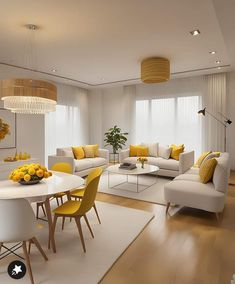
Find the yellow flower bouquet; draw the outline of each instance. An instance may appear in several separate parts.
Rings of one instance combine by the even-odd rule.
[[[140,157],[136,160],[141,163],[141,167],[144,168],[144,163],[148,161],[149,160],[145,157]]]
[[[10,179],[15,182],[19,182],[21,184],[27,185],[31,184],[35,184],[39,182],[44,178],[47,178],[51,176],[53,174],[47,170],[47,168],[39,164],[26,164],[20,166],[14,170],[13,170],[9,176],[9,180]]]

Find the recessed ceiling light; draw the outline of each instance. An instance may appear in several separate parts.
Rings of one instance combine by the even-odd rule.
[[[210,51],[209,53],[212,55],[216,54],[216,51]]]
[[[51,71],[54,73],[58,72],[57,71],[54,67]]]
[[[196,29],[197,30],[190,31],[190,33],[192,36],[196,36],[200,34],[200,30]]]
[[[215,62],[216,64],[220,64],[222,62],[220,60],[216,60]]]

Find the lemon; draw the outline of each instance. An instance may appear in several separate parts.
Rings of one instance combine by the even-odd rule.
[[[32,167],[31,166],[28,170],[28,174],[33,175],[35,174],[35,169]]]
[[[24,172],[19,172],[19,176],[20,178],[24,178],[24,174],[25,176]]]
[[[36,171],[36,175],[39,177],[43,177],[44,173],[41,169],[40,169]]]
[[[31,176],[29,174],[25,174],[24,179],[26,182],[30,181],[31,180]]]

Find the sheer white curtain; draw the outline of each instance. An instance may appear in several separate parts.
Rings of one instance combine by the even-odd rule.
[[[147,142],[158,142],[163,145],[178,144],[184,143],[188,150],[194,149],[197,157],[202,151],[202,128],[200,119],[197,113],[201,106],[201,101],[202,97],[199,95],[192,96],[165,97],[159,97],[155,99],[143,100],[136,100],[136,143]]]
[[[218,74],[213,74],[205,76],[206,81],[207,85],[207,92],[205,98],[205,102],[206,110],[212,114],[217,118],[223,122],[224,119],[221,113],[226,116],[226,73],[220,73]],[[205,132],[205,148],[209,150],[220,151],[224,151],[225,147],[225,143],[224,139],[225,135],[225,130],[224,126],[215,119],[208,114],[202,118],[204,120],[205,129],[204,134]]]
[[[56,148],[63,147],[68,147],[74,145],[78,145],[82,143],[81,134],[81,130],[80,110],[78,106],[56,105],[56,111],[48,114],[45,117],[45,161],[47,161],[47,156],[56,153]]]

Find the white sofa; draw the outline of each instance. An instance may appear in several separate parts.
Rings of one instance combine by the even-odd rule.
[[[194,163],[194,151],[189,151],[191,152],[185,152],[181,153],[179,157],[179,161],[169,158],[170,159],[165,159],[161,157],[147,157],[148,160],[147,163],[148,164],[154,165],[159,167],[158,175],[162,176],[175,177],[179,175],[184,173],[192,167]],[[132,163],[137,163],[137,157],[130,157],[129,154],[129,149],[125,149],[127,150],[121,150],[119,155],[119,159],[120,163],[125,163],[123,162]]]
[[[222,153],[219,158],[217,158],[218,163],[215,169],[212,181],[204,185],[200,180],[199,173],[199,168],[192,168],[184,174],[177,176],[174,180],[170,182],[165,185],[164,190],[165,199],[167,203],[167,212],[171,203],[194,208],[200,209],[211,212],[216,213],[222,212],[224,207],[227,189],[229,180],[230,172],[230,159],[228,153]],[[218,213],[216,216],[218,217]]]
[[[74,159],[74,157],[73,152],[71,147],[66,147],[68,148],[57,148],[56,155],[52,155],[48,156],[48,168],[51,169],[54,164],[57,163],[61,162],[65,162],[70,164],[73,170],[73,173],[82,177],[87,176],[91,171],[93,169],[97,167],[100,167],[104,169],[108,166],[109,160],[109,151],[105,149],[99,149],[99,157],[89,158],[80,159],[78,160]]]

